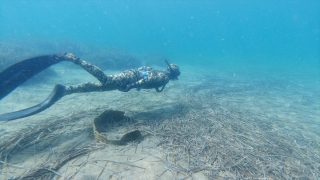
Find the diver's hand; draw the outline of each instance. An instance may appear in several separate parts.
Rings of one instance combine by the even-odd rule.
[[[136,86],[136,84],[135,83],[131,83],[127,85],[118,89],[118,90],[123,92],[127,92]]]

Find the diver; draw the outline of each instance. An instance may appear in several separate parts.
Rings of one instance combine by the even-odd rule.
[[[118,90],[123,92],[127,92],[134,88],[138,90],[143,89],[154,89],[158,92],[162,92],[166,85],[171,80],[178,80],[178,76],[181,74],[178,66],[174,64],[170,64],[165,59],[165,61],[168,66],[166,70],[158,70],[145,66],[135,69],[126,70],[122,73],[115,75],[107,75],[96,66],[89,63],[77,57],[71,53],[62,53],[64,54],[46,55],[28,59],[17,63],[11,66],[0,73],[0,100],[20,85],[39,72],[52,65],[64,61],[70,61],[80,66],[100,81],[98,82],[87,82],[76,85],[64,86],[59,84],[55,85],[53,90],[46,100],[39,104],[26,109],[14,112],[3,114],[0,115],[0,121],[12,120],[33,115],[42,111],[48,108],[64,96],[76,93],[80,93],[100,91],[107,91]]]
[[[103,91],[109,91],[117,89],[124,92],[127,92],[133,88],[142,89],[151,89],[155,88],[157,92],[161,92],[169,81],[170,80],[177,80],[180,73],[179,67],[173,64],[169,64],[165,59],[166,64],[167,63],[168,67],[165,71],[161,70],[156,70],[146,66],[141,67],[137,69],[133,69],[127,70],[117,75],[106,75],[97,67],[79,58],[70,53],[66,53],[65,56],[68,61],[71,61],[80,66],[100,81],[99,83],[93,83],[89,82],[73,86],[65,86],[65,94],[69,94],[82,92]]]

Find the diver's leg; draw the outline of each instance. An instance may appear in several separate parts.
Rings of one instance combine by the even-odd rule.
[[[0,100],[10,93],[17,87],[22,84],[35,75],[45,69],[53,65],[62,61],[68,60],[70,60],[65,57],[66,52],[65,54],[59,54],[47,55],[39,56],[20,61],[12,65],[1,72],[0,73]]]
[[[61,54],[57,54],[40,56],[27,59],[19,62],[7,68],[0,73],[0,100],[10,93],[17,87],[29,79],[36,74],[54,64],[58,63],[62,61],[69,61],[81,66],[84,69],[99,80],[103,84],[108,80],[107,76],[97,67],[85,61],[78,58],[72,53],[63,53]]]
[[[62,61],[70,61],[80,65],[84,69],[95,77],[102,83],[85,83],[79,85],[71,86],[56,85],[54,89],[50,95],[41,103],[26,109],[10,113],[2,114],[0,116],[0,121],[12,120],[36,114],[48,108],[65,95],[75,93],[86,92],[99,91],[114,90],[114,86],[104,86],[100,84],[107,81],[107,76],[100,69],[95,66],[90,64],[85,61],[78,58],[71,53],[62,53],[64,54],[53,55],[49,55],[32,58],[22,61],[8,68],[0,73],[0,100],[8,94],[18,86],[42,70],[52,65]]]
[[[65,86],[58,84],[56,85],[50,95],[42,102],[34,106],[22,110],[4,114],[0,114],[0,122],[3,121],[7,121],[21,118],[33,115],[43,111],[51,106],[60,99],[64,96],[67,95],[75,93],[83,93],[88,92],[101,91],[112,90],[112,89],[104,87],[101,83],[96,83],[86,82],[88,83],[83,83],[78,85],[70,86]]]
[[[67,86],[66,85],[64,95],[69,95],[74,93],[78,93],[95,92],[99,92],[109,90],[114,90],[112,89],[108,89],[99,82],[98,83],[94,82],[85,82],[87,83],[82,83],[77,85]]]
[[[99,68],[96,66],[89,63],[84,60],[81,59],[77,57],[71,53],[65,53],[65,59],[68,61],[70,61],[80,66],[92,75],[97,78],[100,82],[104,84],[107,80],[108,79],[106,74]]]
[[[51,106],[57,101],[65,95],[65,86],[58,84],[57,83],[54,88],[50,95],[42,102],[34,106],[22,110],[4,114],[0,114],[0,122],[3,121],[7,121],[21,118],[33,115],[43,111]]]

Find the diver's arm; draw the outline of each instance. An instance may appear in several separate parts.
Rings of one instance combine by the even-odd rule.
[[[117,89],[123,92],[127,92],[131,90],[133,88],[139,88],[143,87],[144,89],[148,89],[155,88],[155,89],[158,93],[162,92],[166,85],[165,83],[161,88],[160,90],[159,87],[151,86],[149,81],[148,83],[148,80],[144,79],[143,79],[140,80],[134,83],[130,83],[124,87],[120,89]]]
[[[146,80],[144,79],[142,79],[133,83],[130,83],[122,87],[118,88],[118,90],[123,92],[127,92],[134,88],[143,87],[143,84],[144,86]]]
[[[158,87],[155,88],[158,93],[162,92],[166,85],[163,85],[161,89],[160,88],[160,91]]]

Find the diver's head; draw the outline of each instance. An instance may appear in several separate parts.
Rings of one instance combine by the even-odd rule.
[[[167,60],[164,61],[166,62],[168,66],[167,71],[169,72],[169,76],[170,80],[178,80],[178,76],[181,74],[180,70],[178,66],[174,64],[169,64]]]

